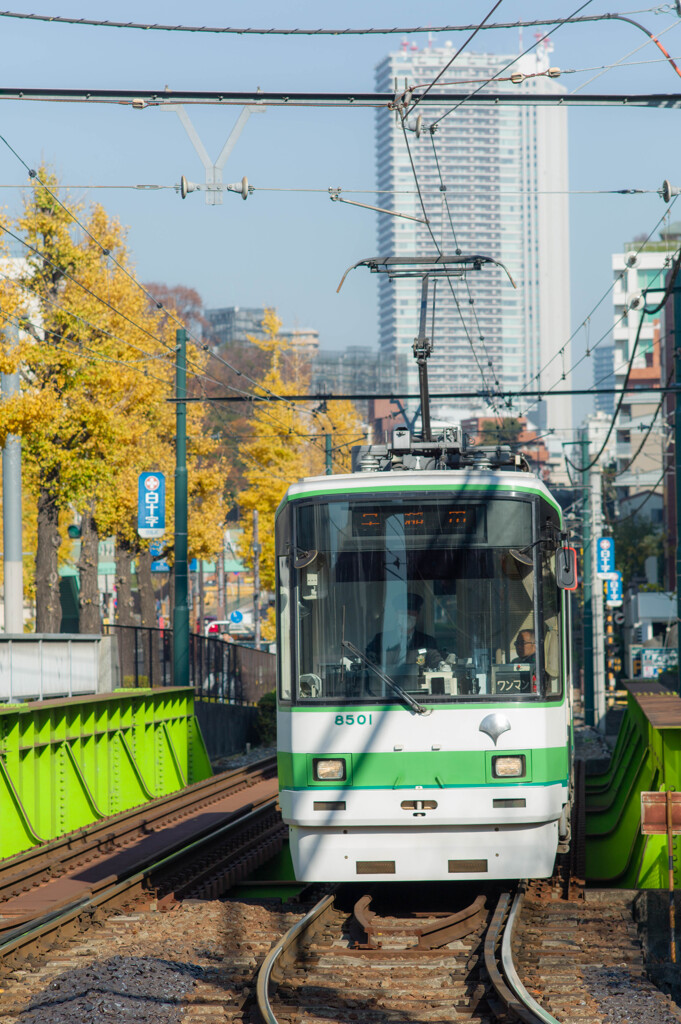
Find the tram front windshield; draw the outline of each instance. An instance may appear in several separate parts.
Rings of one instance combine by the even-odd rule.
[[[303,703],[397,702],[411,698],[420,702],[527,700],[559,696],[558,596],[552,562],[533,541],[531,501],[501,499],[463,502],[441,499],[416,501],[340,502],[300,505],[294,511],[294,544],[290,557],[279,557],[281,697]],[[537,622],[536,580],[541,573],[541,623]]]

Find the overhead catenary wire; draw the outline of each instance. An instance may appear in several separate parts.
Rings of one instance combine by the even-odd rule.
[[[440,183],[440,191],[442,195],[455,246],[456,255],[460,255],[462,251],[459,246],[447,194],[447,189],[442,172],[435,142],[435,135],[434,131],[429,131],[436,167]],[[471,291],[468,279],[468,275],[464,273],[463,278],[477,331],[478,339],[483,344],[488,366],[491,370],[495,386],[499,389],[500,383],[496,375],[491,357],[487,348],[475,305],[475,301]]]
[[[651,41],[649,37],[644,43],[625,54],[621,59],[610,65],[603,66],[602,68],[584,69],[584,71],[591,70],[597,70],[599,73],[586,81],[582,83],[573,90],[574,94],[587,86],[607,72],[617,67],[624,67],[632,65],[623,63],[628,58],[646,47]],[[678,20],[673,22],[659,33],[657,35],[658,38],[668,32],[679,24]],[[661,62],[666,62],[667,56],[657,59]]]
[[[404,111],[400,111],[400,123],[410,165],[427,228],[438,254],[442,257],[442,252],[431,226],[422,193],[419,180],[407,134],[405,121],[406,116]],[[482,379],[483,385],[487,387],[486,378],[463,316],[453,285],[449,276],[447,274],[446,279],[469,344]],[[499,415],[495,400],[492,400],[492,406],[498,416]]]
[[[451,58],[442,69],[426,87],[424,93],[417,97],[411,107],[412,111],[442,77],[462,52],[474,38],[501,4],[504,0],[498,0],[489,11],[482,21],[474,28],[469,36],[455,52]]]
[[[40,178],[37,172],[31,168],[4,137],[0,134],[0,139],[4,144],[27,171],[30,178],[35,180],[59,205],[72,219],[100,250],[147,298],[159,310],[163,309],[166,314],[180,329],[184,329],[189,337],[200,350],[208,352],[209,346],[195,338],[193,334],[171,309],[166,307],[114,256],[112,252],[97,239],[81,221]],[[255,381],[224,360],[220,360],[231,370],[268,394],[274,394],[266,386]],[[94,296],[144,333],[151,334],[111,305],[107,300]],[[31,248],[25,241],[1,225],[6,231],[21,243]],[[72,277],[71,278],[79,287],[84,288],[82,284]],[[46,257],[34,249],[45,260]]]
[[[0,17],[77,26],[180,33],[279,36],[362,36],[398,34],[437,34],[468,31],[480,28],[474,24],[423,25],[356,28],[298,28],[207,26],[180,24],[140,23],[50,15],[5,10],[0,12]],[[560,19],[539,19],[487,24],[480,26],[484,30],[515,29],[526,27],[538,27],[560,23]],[[628,12],[623,15],[605,13],[572,19],[575,23],[605,21],[631,14],[658,13],[659,7],[649,7]]]
[[[582,329],[586,327],[594,314],[608,297],[616,286],[623,278],[626,272],[626,267],[612,280],[608,287],[584,318],[572,332],[568,338],[563,344],[524,385],[523,390],[528,389],[535,381],[539,381],[540,377],[552,364],[556,359],[560,358],[562,351],[566,348]],[[645,238],[633,252],[637,258],[643,251],[653,235],[668,216],[679,196],[674,196],[668,206]],[[574,371],[587,356],[582,356],[567,372],[568,377]],[[610,333],[610,329],[595,343],[589,347],[592,352]]]
[[[481,82],[479,86],[459,101],[450,109],[431,122],[430,127],[434,127],[441,121],[453,113],[484,88],[495,80],[522,57],[529,53],[567,23],[571,22],[579,12],[589,6],[592,0],[585,0],[572,14],[559,21],[537,41],[516,56],[495,74]]]
[[[665,296],[657,306],[651,309],[644,304],[641,314],[623,386],[624,389],[628,384],[646,315],[659,311],[668,299],[681,266],[681,248],[675,254],[675,260],[665,292]],[[606,436],[598,453],[587,465],[579,467],[565,456],[566,462],[570,462],[573,468],[583,472],[595,465],[605,448],[613,430],[624,399],[624,392],[619,397]]]

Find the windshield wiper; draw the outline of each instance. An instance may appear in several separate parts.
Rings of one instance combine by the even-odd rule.
[[[408,693],[399,686],[395,681],[372,662],[351,642],[346,640],[341,640],[341,646],[348,649],[354,656],[360,659],[362,663],[380,679],[387,684],[400,696],[402,700],[418,714],[426,716],[432,714],[432,709],[427,708],[421,704]]]

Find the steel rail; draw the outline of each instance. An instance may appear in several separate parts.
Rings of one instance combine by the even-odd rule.
[[[27,882],[32,878],[86,856],[104,845],[119,843],[132,832],[146,829],[164,819],[187,812],[190,808],[208,805],[244,788],[250,788],[249,780],[260,781],[259,776],[276,767],[276,757],[271,756],[230,772],[222,773],[118,814],[99,819],[91,824],[18,854],[0,865],[0,908],[2,904],[3,893]]]
[[[155,873],[165,870],[181,859],[231,832],[237,832],[275,809],[277,801],[273,799],[199,838],[195,839],[157,860],[151,862],[122,880],[118,879],[95,893],[83,896],[63,907],[52,911],[32,921],[30,927],[21,925],[6,934],[0,944],[0,959],[42,938],[48,933],[62,928],[84,914],[113,901],[142,883]]]
[[[517,973],[513,959],[512,948],[513,934],[517,918],[521,909],[525,894],[523,886],[521,886],[514,899],[502,940],[502,964],[507,980],[518,997],[542,1024],[561,1024],[550,1013],[540,1006],[525,988]]]
[[[340,107],[384,107],[390,109],[402,109],[403,103],[400,94],[353,92],[334,93],[308,92],[235,92],[230,90],[202,91],[170,90],[136,90],[3,87],[0,91],[0,100],[13,100],[49,102],[111,103],[133,106],[136,110],[150,106],[160,107],[170,104],[207,104],[230,105]],[[652,107],[674,109],[681,107],[681,93],[574,94],[522,92],[481,92],[473,95],[463,92],[448,91],[437,93],[432,92],[420,99],[418,104],[428,107],[447,106],[463,100],[467,105],[576,106],[611,106]]]
[[[273,970],[279,960],[307,929],[323,914],[333,907],[335,896],[331,894],[326,896],[321,900],[274,945],[265,958],[258,974],[256,989],[256,998],[259,1011],[266,1024],[279,1024],[270,1004],[268,992],[269,981]]]
[[[526,1024],[561,1024],[541,1007],[527,991],[519,978],[513,962],[511,946],[515,927],[524,892],[523,887],[525,883],[521,883],[521,888],[515,895],[510,911],[511,896],[508,892],[502,894],[485,937],[484,948],[485,967],[497,995],[505,1007]],[[504,973],[500,970],[496,949],[501,944],[501,964]]]

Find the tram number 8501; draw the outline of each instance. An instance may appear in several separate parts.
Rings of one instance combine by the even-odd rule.
[[[345,715],[339,714],[335,716],[335,725],[350,725],[357,724],[359,725],[372,724],[372,715],[358,714],[347,714]]]

